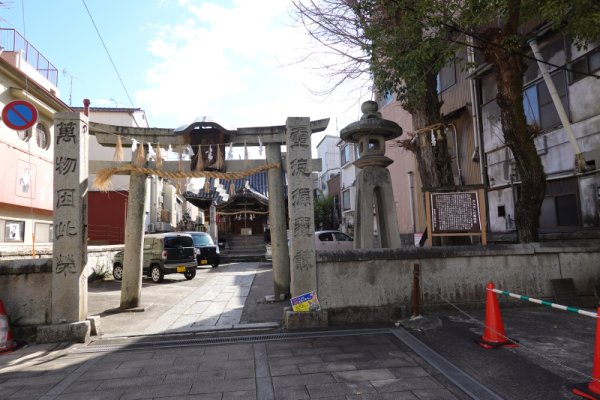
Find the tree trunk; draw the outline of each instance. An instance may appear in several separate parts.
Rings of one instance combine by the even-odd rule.
[[[443,187],[450,187],[454,186],[454,182],[446,135],[443,128],[439,127],[430,131],[422,132],[417,135],[416,142],[410,147],[415,155],[421,180],[423,187],[429,189]],[[413,124],[416,130],[429,126],[440,124],[442,120],[440,112],[441,104],[438,97],[436,81],[437,77],[436,74],[428,74],[427,79],[427,94],[417,106],[408,111],[412,113]]]
[[[499,30],[489,31],[485,36],[490,44],[484,43],[483,51],[486,61],[492,64],[498,88],[497,101],[500,111],[500,116],[505,144],[510,148],[514,157],[517,171],[521,180],[520,191],[517,201],[516,218],[518,241],[524,243],[539,241],[538,231],[542,202],[545,196],[546,178],[540,158],[535,147],[533,129],[527,125],[523,107],[523,76],[526,68],[520,55],[516,52],[504,50],[505,43],[510,42],[506,38],[517,37],[516,27],[513,32],[507,30],[512,26],[508,23],[503,32]]]

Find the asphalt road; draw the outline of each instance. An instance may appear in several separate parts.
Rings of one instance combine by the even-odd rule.
[[[471,310],[463,312],[447,312],[437,315],[441,320],[441,327],[412,334],[464,371],[506,399],[546,400],[551,399],[582,399],[570,393],[572,384],[592,381],[593,356],[596,328],[594,319],[567,312],[555,310],[541,306],[533,307],[507,307],[501,305],[501,313],[507,336],[519,342],[519,346],[515,348],[484,349],[474,341],[482,335],[483,327],[481,323],[485,320],[485,310]]]

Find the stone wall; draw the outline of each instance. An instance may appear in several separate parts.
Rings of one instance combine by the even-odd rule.
[[[1,252],[0,265],[0,297],[8,314],[12,332],[16,339],[28,338],[34,331],[36,325],[51,324],[52,265],[51,248],[36,250],[36,259],[31,259],[31,249],[6,249]],[[114,246],[88,246],[88,261],[86,265],[86,275],[90,276],[94,272],[98,273],[102,270],[112,272],[112,258],[117,251],[122,250],[122,245]]]
[[[527,245],[497,245],[485,247],[449,247],[389,249],[376,249],[367,251],[327,252],[317,252],[317,289],[321,306],[328,311],[330,323],[372,322],[396,320],[410,316],[412,301],[413,272],[414,264],[420,264],[422,300],[424,311],[450,307],[454,304],[464,309],[485,304],[485,285],[491,281],[499,289],[538,298],[553,300],[554,295],[550,279],[572,278],[579,296],[593,296],[596,284],[600,283],[600,241],[582,241],[567,245],[539,243]],[[499,300],[504,303],[514,305],[520,301],[501,296]]]

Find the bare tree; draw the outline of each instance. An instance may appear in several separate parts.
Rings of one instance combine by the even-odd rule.
[[[466,44],[456,39],[463,34],[475,38],[496,79],[498,90],[497,99],[505,144],[511,149],[521,181],[516,213],[518,240],[525,243],[537,241],[541,204],[545,196],[546,178],[540,158],[535,148],[534,139],[538,130],[527,123],[523,107],[523,84],[525,69],[523,53],[528,36],[522,28],[525,23],[532,25],[550,23],[555,31],[568,33],[579,46],[600,38],[600,3],[596,0],[492,0],[344,0],[304,1],[298,0],[295,4],[302,21],[313,37],[341,56],[353,54],[347,50],[353,47],[361,55],[348,57],[347,62],[338,72],[346,76],[338,78],[339,83],[367,71],[372,74],[377,90],[385,94],[394,93],[407,111],[413,115],[414,124],[417,129],[441,123],[440,104],[436,88],[436,77],[443,65],[453,58],[459,48]],[[439,142],[435,152],[431,153],[431,145],[418,148],[407,143],[407,147],[415,152],[424,186],[435,187],[451,185],[450,161]]]
[[[440,112],[441,103],[437,93],[437,75],[439,71],[453,53],[443,41],[423,28],[405,22],[411,15],[404,12],[399,2],[347,0],[298,0],[294,2],[299,20],[313,38],[341,61],[322,66],[332,78],[332,85],[323,92],[331,92],[350,80],[367,77],[373,80],[377,92],[384,95],[393,94],[412,115],[414,128],[439,127],[443,121]],[[443,129],[437,133],[436,145],[432,146],[430,134],[422,136],[418,144],[409,139],[402,141],[402,145],[415,154],[422,183],[427,188],[449,187],[454,185],[450,159]]]

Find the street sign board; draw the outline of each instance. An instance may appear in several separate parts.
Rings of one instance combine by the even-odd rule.
[[[32,127],[37,121],[38,117],[38,113],[35,107],[29,102],[21,100],[9,102],[2,110],[2,119],[7,127],[14,130],[25,130]]]

